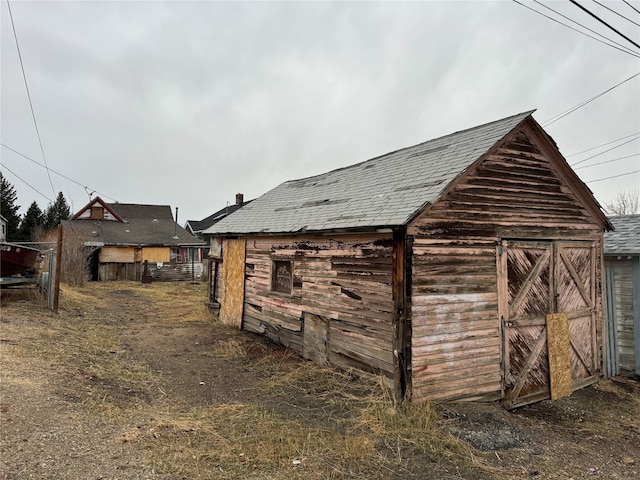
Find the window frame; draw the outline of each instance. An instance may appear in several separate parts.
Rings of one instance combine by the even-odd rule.
[[[272,264],[270,288],[270,292],[282,295],[293,295],[294,273],[294,264],[293,260],[284,258],[279,258],[277,259],[272,259]],[[288,266],[288,270],[285,268],[285,272],[289,275],[285,275],[282,273],[278,273],[282,267]],[[278,280],[282,280],[283,286],[278,286]],[[288,286],[285,284],[288,279]]]

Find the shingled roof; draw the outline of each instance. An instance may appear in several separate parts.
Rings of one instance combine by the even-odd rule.
[[[203,246],[204,242],[175,223],[170,206],[166,205],[150,205],[115,203],[104,204],[119,216],[123,221],[112,220],[98,221],[86,219],[74,219],[64,222],[63,225],[74,230],[83,232],[91,242],[107,245],[140,246]]]
[[[604,249],[605,255],[640,255],[640,214],[624,215],[608,217],[615,228],[615,231],[605,232],[604,239]]]
[[[227,216],[251,202],[251,200],[248,201],[229,205],[210,215],[204,219],[199,221],[195,220],[188,220],[186,226],[188,226],[194,234],[198,234],[204,231]]]
[[[533,112],[529,111],[473,128],[455,133],[320,175],[286,182],[271,190],[248,205],[205,230],[204,234],[294,233],[292,232],[394,227],[403,225],[423,206],[436,200],[456,178]]]

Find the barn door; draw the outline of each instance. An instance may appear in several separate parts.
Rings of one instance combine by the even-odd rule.
[[[590,243],[566,242],[503,242],[500,255],[499,270],[502,284],[501,289],[500,313],[503,324],[503,353],[505,398],[508,407],[514,407],[551,397],[548,334],[547,322],[550,314],[566,313],[564,332],[568,331],[566,338],[554,343],[554,349],[565,349],[557,353],[570,359],[570,371],[563,372],[570,380],[570,389],[585,385],[594,380],[596,371],[595,314],[595,250]]]
[[[556,244],[557,312],[567,312],[569,327],[569,338],[571,361],[571,376],[574,389],[595,382],[600,371],[596,328],[597,312],[596,279],[596,250],[594,244],[583,242],[560,242]]]

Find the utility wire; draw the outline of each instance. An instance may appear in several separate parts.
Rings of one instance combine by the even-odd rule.
[[[635,174],[640,172],[640,169],[634,171],[622,174],[606,177],[593,180],[589,181],[584,182],[586,183],[593,183],[624,176]]]
[[[51,203],[54,203],[51,199],[41,192],[19,176],[5,165],[2,165],[2,168],[6,169],[8,171],[25,184],[37,193],[44,197],[46,199]]]
[[[588,104],[612,90],[625,83],[640,75],[640,72],[639,72],[626,79],[595,96],[555,116],[550,118],[542,123],[542,126],[545,127],[554,123],[564,117]]]
[[[572,164],[570,165],[573,167],[582,163],[586,162],[586,161],[596,157],[613,150],[618,148],[631,142],[636,140],[640,137],[636,137],[629,140],[614,147],[610,148],[592,156]]]
[[[0,143],[1,146],[30,161],[46,169],[45,165],[44,165],[25,155],[8,146],[3,143]],[[77,185],[82,187],[86,190],[89,190],[90,188],[75,180],[68,177],[67,176],[52,169],[48,169],[53,173]],[[116,202],[118,201],[109,196],[92,189],[94,193],[98,193],[102,197],[110,199]]]
[[[640,45],[622,33],[614,27],[610,25],[599,17],[581,5],[575,0],[568,0],[573,4],[594,18],[625,39],[636,47],[640,49]]]
[[[563,157],[567,158],[587,152],[616,142],[622,140],[626,139],[633,136],[640,135],[640,132],[636,132],[636,133],[625,136],[605,143],[592,147],[582,151],[567,155]]]
[[[602,3],[596,0],[593,0],[595,3],[608,10],[622,18],[640,27],[640,23],[638,23],[628,18],[614,10]]]
[[[25,72],[17,35],[10,5],[9,0],[7,0],[7,4],[15,41],[23,77],[30,107],[35,128],[40,148],[47,172],[49,181],[53,194],[56,195],[55,189],[53,185],[41,139],[39,129],[37,123],[30,92],[27,81],[26,73]]]
[[[580,23],[563,14],[544,4],[537,0],[532,0],[537,4],[553,12],[561,17],[566,19],[575,24],[580,26],[588,31],[597,35],[630,52],[635,54],[635,52],[626,46],[619,43]]]
[[[635,154],[629,155],[627,156],[619,157],[602,162],[597,163],[589,165],[587,165],[575,168],[574,170],[577,170],[605,164],[612,163],[616,161],[633,157],[638,156],[640,156],[640,152]]]
[[[622,1],[638,13],[640,13],[640,10],[639,10],[636,8],[630,3],[626,0],[624,0]]]
[[[616,46],[606,42],[598,38],[581,31],[554,18],[549,16],[522,3],[517,0],[511,0],[515,3],[536,13],[550,20],[566,27],[576,32],[588,37],[622,52],[626,53],[640,59],[640,55],[632,52],[628,50],[620,48]]]

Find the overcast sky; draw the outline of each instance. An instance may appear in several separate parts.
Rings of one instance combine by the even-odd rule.
[[[640,72],[640,60],[568,29],[509,1],[389,3],[197,2],[29,2],[12,0],[10,6],[48,167],[101,194],[106,201],[179,206],[179,223],[203,218],[232,202],[239,191],[248,199],[257,197],[284,181],[318,174],[450,133],[532,109],[539,124]],[[640,77],[636,77],[546,128],[571,165],[623,141],[578,155],[574,153],[640,132]],[[1,143],[44,164],[33,122],[6,1],[1,4]],[[22,214],[34,199],[43,210],[60,190],[75,211],[87,203],[90,195],[81,187],[51,172],[52,190],[46,170],[2,146],[2,172],[16,189]],[[640,173],[599,181],[594,180],[640,170],[640,139],[583,162],[577,172],[601,202],[610,201],[621,191],[640,187]],[[637,48],[566,1],[550,2],[543,3],[639,53]],[[640,44],[640,28],[587,0],[579,2]],[[640,14],[622,2],[604,3],[639,24]],[[525,4],[552,15],[550,11],[527,0]],[[640,0],[629,2],[640,11]]]

